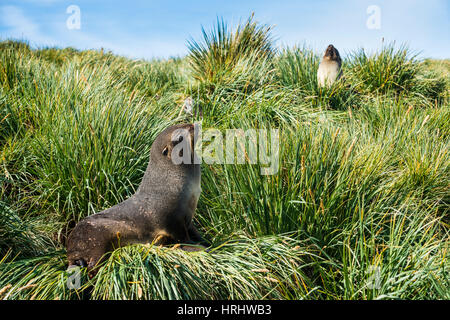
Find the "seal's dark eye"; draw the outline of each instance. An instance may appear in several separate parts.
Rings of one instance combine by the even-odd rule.
[[[166,156],[168,155],[168,147],[165,147],[162,152],[163,155]]]
[[[182,142],[183,140],[183,136],[180,135],[178,139],[178,142]]]

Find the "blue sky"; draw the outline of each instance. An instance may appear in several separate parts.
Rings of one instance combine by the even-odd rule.
[[[223,17],[230,25],[234,25],[250,16],[253,11],[257,21],[275,26],[273,32],[279,47],[305,44],[319,52],[323,51],[331,42],[344,54],[361,47],[371,51],[380,47],[382,37],[387,42],[407,43],[412,50],[421,52],[420,57],[450,58],[450,0],[351,0],[281,1],[253,0],[243,1],[229,0],[225,1],[201,0],[180,1],[166,0],[129,1],[61,0],[0,0],[0,39],[14,38],[27,40],[35,47],[53,46],[62,47],[70,46],[81,49],[104,48],[128,57],[150,59],[154,57],[166,58],[172,56],[184,56],[187,52],[186,42],[189,38],[200,39],[202,25],[207,29],[212,27],[217,17]],[[68,29],[66,23],[70,15],[66,11],[70,5],[78,5],[81,13],[81,29]],[[366,24],[372,15],[367,13],[367,8],[375,4],[380,10],[380,29],[369,29]]]

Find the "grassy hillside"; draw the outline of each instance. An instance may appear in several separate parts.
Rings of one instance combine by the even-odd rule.
[[[0,299],[179,299],[450,299],[448,247],[449,243],[450,155],[449,61],[418,60],[406,47],[387,45],[375,53],[356,50],[343,62],[343,79],[329,88],[319,88],[315,77],[321,55],[303,47],[274,50],[270,28],[250,20],[233,29],[221,21],[189,44],[190,54],[186,57],[166,60],[134,61],[102,51],[79,51],[72,49],[32,49],[24,42],[0,41]],[[137,245],[116,250],[92,280],[84,277],[80,290],[68,290],[64,241],[77,220],[121,202],[135,192],[144,173],[151,145],[157,134],[170,124],[194,120],[179,112],[184,100],[190,96],[194,101],[194,108],[202,110],[203,128],[280,128],[280,169],[276,175],[262,176],[258,165],[202,165],[202,190],[195,222],[212,245],[211,252],[186,252],[147,245]]]

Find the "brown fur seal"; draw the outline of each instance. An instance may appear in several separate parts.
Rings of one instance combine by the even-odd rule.
[[[325,51],[323,58],[319,66],[317,74],[317,78],[319,87],[330,86],[338,79],[340,78],[341,74],[341,66],[342,62],[338,50],[334,46],[330,44]]]
[[[194,125],[190,124],[170,126],[157,136],[151,148],[149,163],[141,183],[136,193],[126,200],[108,209],[90,216],[80,221],[69,236],[67,243],[67,253],[69,265],[87,266],[91,276],[95,274],[94,268],[106,253],[118,247],[134,243],[149,243],[154,242],[161,245],[180,243],[185,244],[206,243],[192,224],[192,220],[200,193],[200,179],[201,173],[199,164],[193,164],[194,136]],[[172,153],[173,148],[182,156],[183,150],[188,150],[191,155],[191,161],[186,161],[180,164],[175,164],[172,158],[176,158],[176,153]],[[195,247],[181,246],[186,250],[193,250]],[[179,150],[183,146],[188,149]]]

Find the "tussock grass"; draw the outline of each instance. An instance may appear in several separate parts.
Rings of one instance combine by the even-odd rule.
[[[384,46],[379,52],[372,54],[367,54],[364,49],[354,52],[350,60],[353,71],[352,76],[352,81],[360,84],[359,89],[371,92],[377,91],[383,93],[390,91],[395,91],[410,90],[414,77],[417,73],[419,64],[414,55],[411,55],[407,47],[403,45],[398,48],[392,43]]]
[[[298,87],[310,92],[317,91],[318,86],[317,83],[317,71],[321,58],[311,50],[305,46],[301,47],[287,48],[283,49],[277,60],[277,69],[278,73],[277,75],[280,82],[283,86],[287,86]]]
[[[0,293],[1,291],[0,299],[8,300],[11,299],[20,299],[41,300],[45,299],[56,300],[82,298],[81,294],[67,288],[67,279],[65,255],[64,251],[57,251],[40,256],[6,263],[0,260]]]
[[[245,91],[249,90],[258,85],[264,84],[271,67],[268,60],[273,56],[274,52],[272,45],[271,26],[261,25],[254,21],[253,16],[245,22],[239,25],[235,31],[231,30],[224,21],[218,19],[215,26],[210,32],[202,28],[203,39],[198,41],[191,39],[188,44],[189,52],[189,60],[192,71],[192,76],[208,89],[213,89],[219,86],[230,86]]]
[[[317,72],[319,64],[322,58],[305,46],[302,47],[285,48],[276,60],[277,80],[282,87],[295,88],[298,90],[298,94],[313,107],[326,109],[343,110],[347,109],[358,101],[359,96],[355,95],[355,84],[345,81],[345,76],[336,82],[330,87],[319,87],[317,81]],[[343,67],[345,75],[346,69],[345,62]]]
[[[186,252],[176,249],[139,245],[117,249],[102,266],[98,273],[92,280],[88,280],[83,270],[81,274],[81,288],[69,290],[66,285],[68,275],[65,271],[64,252],[55,252],[43,257],[0,264],[0,288],[6,288],[3,299],[17,299],[31,296],[35,299],[62,299],[73,298],[112,299],[257,299],[282,298],[287,299],[312,297],[317,294],[310,280],[303,270],[309,266],[304,262],[313,254],[306,251],[302,243],[287,236],[280,235],[276,237],[267,237],[259,239],[250,239],[242,236],[235,240],[227,242],[209,252]]]
[[[434,238],[438,232],[439,224],[429,216],[423,213],[425,208],[415,207],[409,207],[405,207],[398,209],[392,209],[375,215],[367,214],[363,211],[359,211],[359,225],[355,224],[352,230],[345,230],[349,237],[343,241],[343,290],[345,299],[413,299],[418,296],[428,299],[442,299],[449,295],[441,289],[448,283],[448,265],[447,249],[448,233],[443,235],[444,241]]]
[[[102,51],[47,48],[32,50],[26,42],[0,41],[0,298],[11,299],[347,299],[448,299],[450,171],[449,137],[450,123],[448,61],[421,61],[404,46],[387,45],[370,55],[361,50],[353,52],[343,61],[343,77],[329,88],[318,88],[316,74],[320,57],[305,46],[274,51],[271,27],[259,24],[251,18],[233,29],[219,19],[211,31],[203,30],[203,39],[189,41],[190,54],[185,58],[145,61],[133,61]],[[203,129],[258,128],[278,128],[280,132],[279,170],[272,176],[260,175],[261,165],[202,165],[202,190],[195,223],[212,243],[211,251],[191,253],[142,245],[131,246],[114,251],[94,279],[88,280],[83,272],[83,286],[77,291],[68,291],[64,240],[76,222],[86,216],[118,203],[132,194],[139,184],[147,164],[150,147],[157,134],[171,123],[202,120]],[[183,100],[193,97],[195,117],[180,113]]]
[[[244,238],[225,243],[209,252],[186,253],[182,251],[142,247],[134,248],[126,248],[115,252],[99,273],[92,293],[94,298],[121,299],[234,299],[301,298],[314,293],[309,280],[303,273],[305,266],[303,256],[309,256],[299,242],[287,237],[280,236],[275,238],[266,238],[254,240]]]
[[[42,225],[42,221],[35,219],[23,219],[11,208],[4,202],[0,202],[0,256],[5,260],[17,257],[24,257],[38,255],[53,247],[53,244],[50,238],[45,234],[44,230],[48,232]]]

